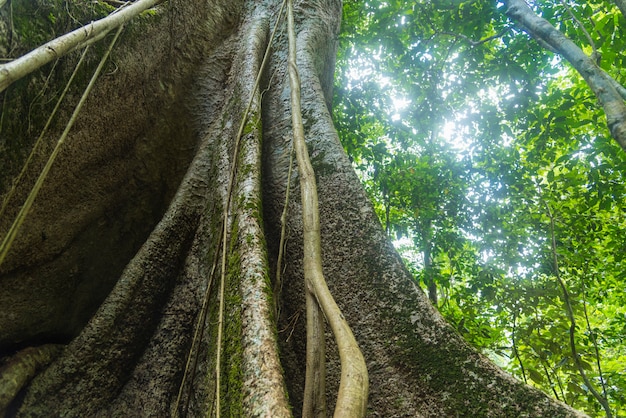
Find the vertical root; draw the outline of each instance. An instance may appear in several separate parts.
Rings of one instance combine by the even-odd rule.
[[[337,343],[341,365],[341,379],[334,416],[356,418],[365,416],[369,386],[367,369],[364,358],[350,329],[328,288],[322,272],[321,243],[317,188],[314,173],[305,143],[300,100],[300,82],[296,60],[296,38],[294,24],[292,0],[288,0],[288,16],[289,50],[288,66],[291,92],[292,120],[295,150],[299,168],[303,217],[304,253],[304,274],[307,293],[307,365],[303,416],[312,417],[325,410],[324,392],[323,349],[324,342],[322,312],[328,321]]]

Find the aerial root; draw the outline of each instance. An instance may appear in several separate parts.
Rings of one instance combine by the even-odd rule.
[[[307,363],[303,411],[303,417],[326,416],[325,389],[325,378],[324,317],[328,321],[337,343],[341,365],[341,378],[334,416],[356,418],[365,416],[369,389],[368,374],[364,358],[353,334],[329,290],[322,272],[321,243],[317,188],[313,169],[305,142],[300,99],[300,81],[296,59],[296,36],[294,27],[293,8],[292,0],[288,0],[288,15],[289,51],[288,66],[291,91],[292,123],[295,150],[299,168],[303,217],[304,253],[304,270],[307,313]]]
[[[57,344],[48,344],[36,347],[29,347],[22,350],[10,358],[0,369],[0,415],[4,415],[6,409],[24,386],[41,370],[54,360],[61,351],[64,346]]]

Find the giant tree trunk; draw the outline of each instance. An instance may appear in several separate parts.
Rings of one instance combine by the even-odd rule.
[[[99,81],[5,263],[0,268],[0,346],[5,354],[17,353],[2,371],[6,375],[33,350],[30,346],[46,347],[34,361],[56,356],[14,400],[7,411],[18,416],[205,416],[215,405],[215,383],[221,226],[229,199],[224,326],[220,394],[222,414],[232,416],[299,416],[305,375],[305,333],[301,214],[295,178],[288,208],[284,279],[280,294],[271,294],[280,237],[280,220],[287,184],[291,133],[284,24],[280,25],[260,91],[251,91],[279,8],[278,2],[172,0],[154,15],[143,16],[127,28],[107,73]],[[328,283],[366,358],[370,379],[369,415],[374,416],[576,416],[576,412],[512,378],[471,349],[431,306],[392,248],[338,140],[329,114],[335,47],[341,13],[340,1],[321,0],[296,3],[304,127],[319,189],[324,267]],[[18,114],[32,104],[28,82],[7,89],[3,135],[39,128],[43,121],[29,122]],[[0,234],[4,234],[46,157],[38,156],[20,185],[5,217],[0,220]],[[24,157],[17,149],[29,146],[27,134],[2,141],[6,176],[15,174],[20,167],[9,165],[7,155]],[[329,335],[328,363],[329,406],[332,410],[339,377],[338,355]],[[243,113],[251,94],[254,98],[235,161],[232,154]],[[63,83],[76,57],[68,57],[56,72],[59,86]],[[236,169],[233,198],[226,198],[233,165]],[[198,319],[203,323],[197,345],[192,343]],[[47,140],[49,144],[63,127],[60,121]],[[201,313],[206,293],[208,298],[206,318]]]

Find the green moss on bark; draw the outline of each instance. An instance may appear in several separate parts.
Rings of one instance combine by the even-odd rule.
[[[244,416],[243,409],[243,384],[242,363],[243,357],[242,334],[240,281],[240,258],[237,251],[237,239],[238,227],[235,219],[231,232],[231,238],[228,250],[225,279],[224,298],[224,312],[221,350],[220,379],[220,414],[225,417],[239,417]],[[206,376],[206,385],[211,405],[206,415],[211,417],[216,403],[215,397],[216,383],[217,336],[218,332],[220,275],[218,271],[214,281],[208,320],[212,325],[208,331],[210,338],[210,346],[207,354],[208,358],[209,370]],[[221,222],[215,225],[214,233],[221,234]],[[221,259],[221,248],[217,255]]]
[[[424,339],[422,333],[416,331],[414,324],[405,321],[395,320],[403,325],[397,327],[395,334],[400,336],[396,343],[405,360],[416,366],[413,370],[420,370],[417,378],[433,391],[446,397],[446,402],[450,411],[463,416],[490,417],[494,416],[505,417],[531,417],[540,412],[556,418],[572,416],[568,411],[553,404],[548,404],[546,394],[499,374],[486,373],[486,363],[450,326],[439,330],[440,334],[435,342]],[[438,325],[426,318],[420,318],[418,328],[434,328]],[[398,318],[411,318],[411,311],[403,309],[398,314]],[[549,410],[544,411],[528,409],[543,403]],[[491,393],[484,391],[484,387],[498,389]]]
[[[242,333],[241,312],[241,297],[239,289],[240,273],[239,256],[233,251],[229,257],[227,279],[225,294],[225,301],[226,307],[224,328],[223,359],[223,375],[222,380],[225,384],[222,388],[222,416],[239,417],[244,416],[243,405],[243,381],[242,367],[243,351],[241,337]]]

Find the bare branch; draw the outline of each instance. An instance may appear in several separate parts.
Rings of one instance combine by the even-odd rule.
[[[102,37],[111,30],[122,25],[142,12],[163,2],[165,0],[139,0],[126,7],[121,8],[102,19],[90,23],[80,28],[54,39],[19,58],[0,66],[0,92],[6,89],[9,85],[51,61],[64,55],[96,37]]]

